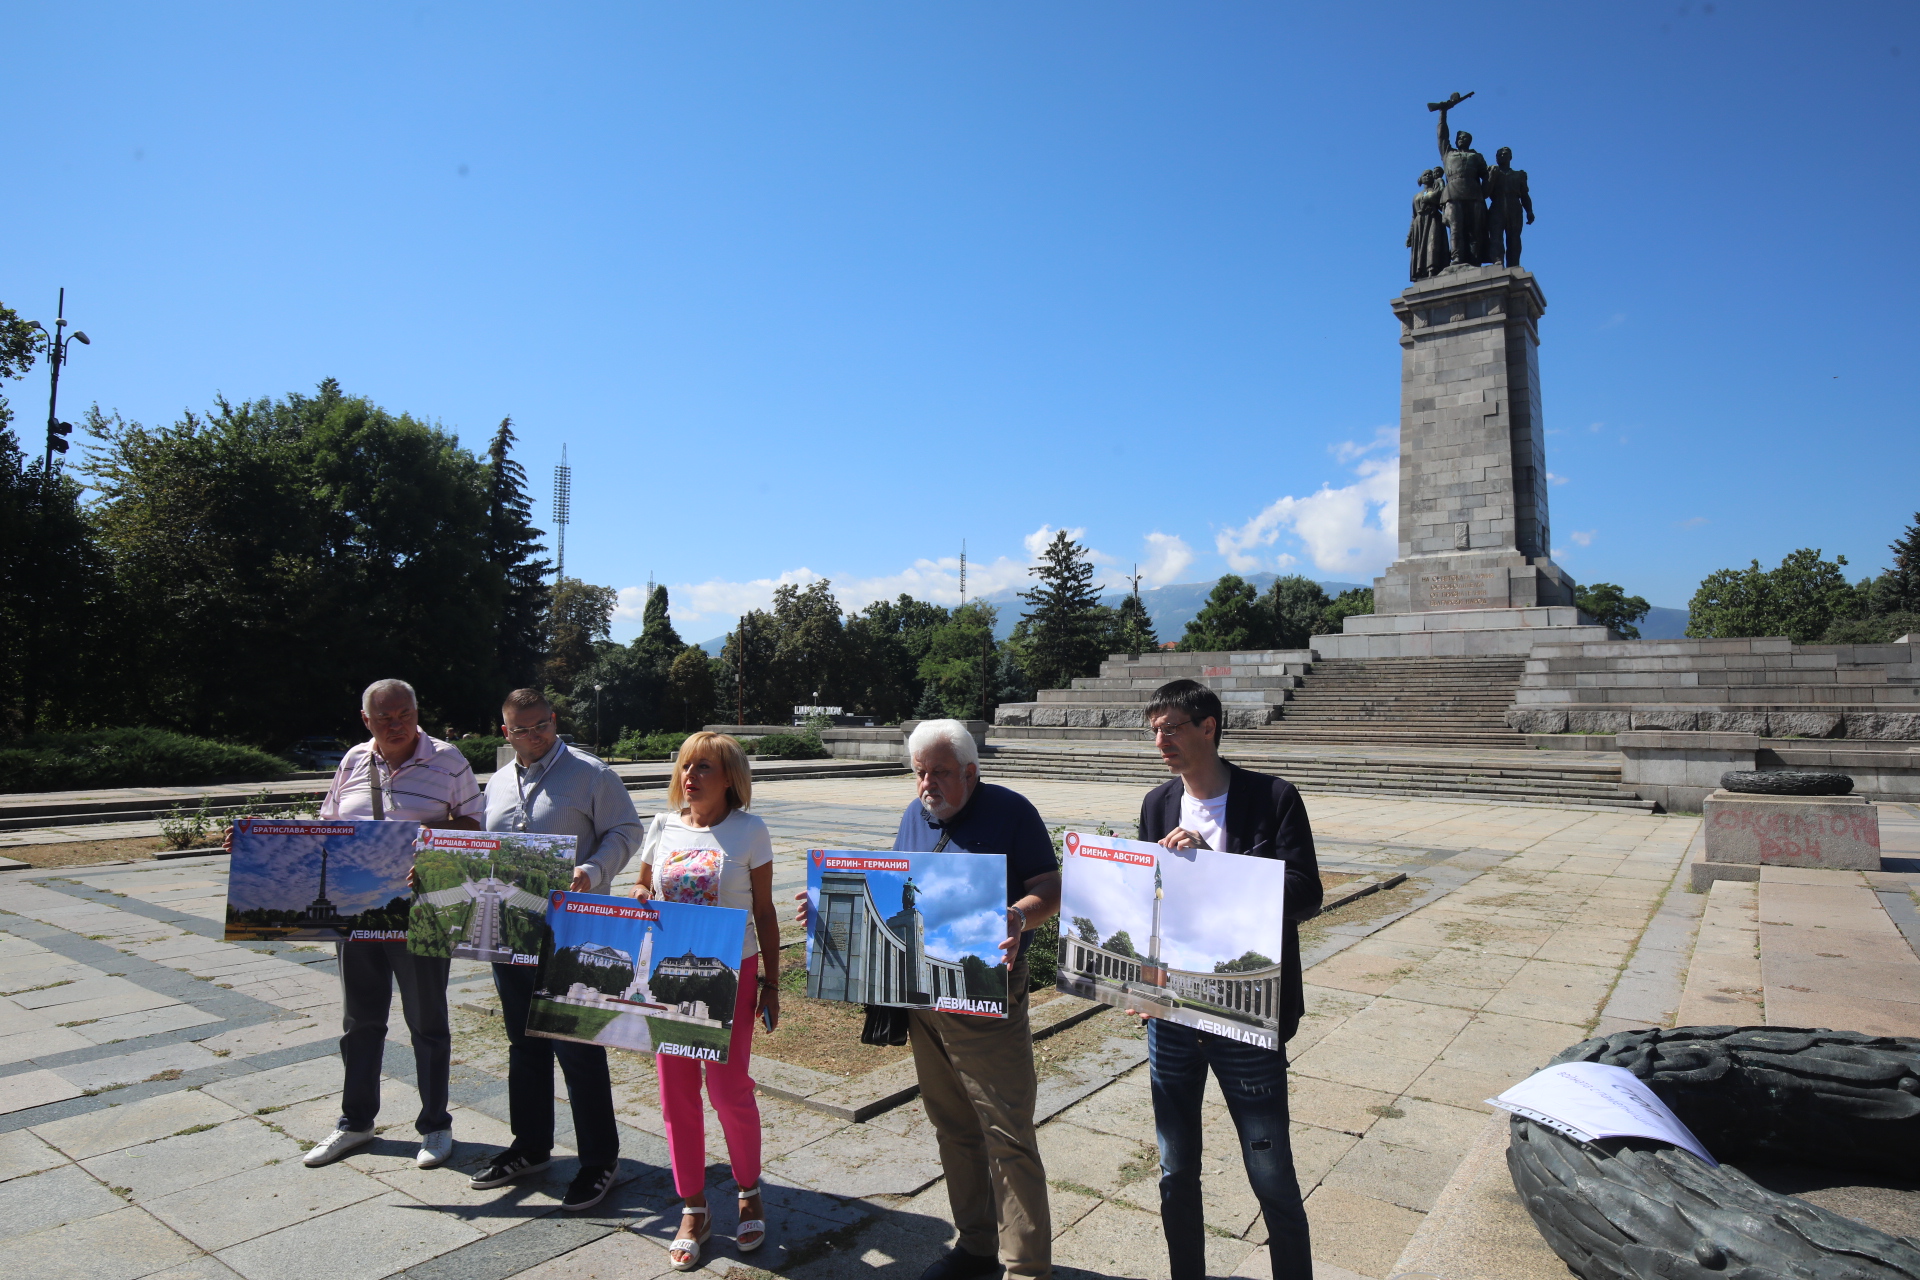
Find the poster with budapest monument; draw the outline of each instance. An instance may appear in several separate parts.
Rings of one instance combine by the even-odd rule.
[[[1064,838],[1058,990],[1267,1048],[1278,1048],[1285,864],[1278,860],[1207,850],[1169,850],[1155,844],[1071,831]]]
[[[745,910],[562,891],[550,894],[547,923],[551,936],[540,960],[526,1030],[531,1035],[716,1062],[727,1061],[748,914]]]

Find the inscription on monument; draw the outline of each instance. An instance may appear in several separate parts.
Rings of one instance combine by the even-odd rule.
[[[1507,608],[1509,604],[1508,571],[1504,568],[1480,571],[1424,574],[1418,576],[1413,594],[1414,611],[1492,608]]]

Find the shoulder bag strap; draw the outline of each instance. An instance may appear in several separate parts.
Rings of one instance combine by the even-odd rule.
[[[374,821],[385,821],[382,790],[377,775],[379,762],[378,750],[370,746],[368,750],[368,782]]]

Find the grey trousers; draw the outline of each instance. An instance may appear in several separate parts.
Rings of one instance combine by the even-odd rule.
[[[1026,962],[1022,959],[1009,972],[1008,1016],[1003,1020],[960,1014],[912,1011],[909,1032],[923,1104],[935,1130],[960,1247],[981,1257],[998,1257],[1008,1277],[1045,1277],[1051,1270],[1051,1226],[1048,1191],[1033,1120],[1037,1089],[1029,1021]]]

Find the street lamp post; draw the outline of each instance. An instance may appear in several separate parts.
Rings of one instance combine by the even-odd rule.
[[[602,684],[596,682],[593,686],[596,695],[595,704],[595,741],[596,747],[604,750],[601,721],[601,696]]]
[[[45,468],[50,476],[54,453],[67,453],[69,445],[65,438],[73,431],[71,424],[60,421],[57,414],[57,399],[60,371],[67,359],[70,342],[77,341],[84,345],[90,345],[90,340],[84,332],[76,330],[69,339],[63,331],[69,323],[64,318],[64,288],[60,288],[55,329],[51,333],[37,321],[29,322],[46,336],[51,379],[45,462]]]

